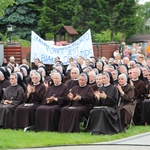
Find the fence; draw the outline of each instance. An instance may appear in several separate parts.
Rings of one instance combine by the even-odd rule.
[[[19,64],[21,64],[23,58],[27,58],[28,61],[30,61],[30,54],[31,48],[29,47],[21,47],[19,43],[11,43],[13,44],[8,44],[8,45],[4,47],[4,56],[8,61],[10,57],[13,56],[16,58],[16,62]],[[102,43],[100,44],[93,44],[94,57],[96,58],[101,57],[106,57],[107,59],[111,57],[113,57],[113,52],[118,48],[118,44],[116,43]]]

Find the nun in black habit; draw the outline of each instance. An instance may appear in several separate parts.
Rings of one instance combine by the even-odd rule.
[[[110,73],[104,72],[102,75],[103,86],[99,88],[99,91],[94,92],[95,98],[96,99],[95,106],[90,112],[90,121],[91,134],[113,134],[117,133],[121,131],[121,127],[120,116],[118,106],[118,92],[116,88],[113,84],[110,83]]]
[[[144,126],[150,125],[150,116],[149,118],[150,114],[150,71],[148,71],[147,77],[148,81],[146,85],[146,90],[145,99],[142,103],[142,107],[141,120],[142,125],[146,125]]]

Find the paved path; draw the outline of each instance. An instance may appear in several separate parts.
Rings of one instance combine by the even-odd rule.
[[[130,138],[125,138],[121,140],[119,140],[108,142],[97,143],[88,145],[69,146],[50,147],[44,148],[39,148],[23,149],[18,149],[21,150],[150,150],[150,132],[142,134],[136,136],[128,137]]]

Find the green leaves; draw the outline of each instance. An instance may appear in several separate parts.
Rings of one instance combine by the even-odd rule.
[[[10,22],[13,26],[13,30],[12,35],[19,36],[21,38],[27,39],[30,40],[31,32],[31,30],[36,30],[38,17],[38,13],[36,9],[35,11],[29,4],[33,4],[34,0],[16,0],[16,4],[8,8],[5,12],[5,13],[0,22],[0,28],[2,32],[6,31],[6,25]],[[5,25],[5,26],[3,25],[4,23]]]
[[[1,0],[3,5],[0,6],[0,10],[5,10],[4,16],[0,20],[0,32],[5,33],[6,29],[6,25],[10,22],[13,26],[13,33],[20,36],[21,38],[25,38],[30,40],[30,34],[31,30],[33,30],[40,35],[43,39],[49,38],[53,38],[54,33],[63,25],[71,25],[77,30],[80,35],[82,34],[90,28],[93,34],[97,33],[98,34],[109,31],[111,36],[111,41],[114,41],[115,35],[120,32],[127,37],[131,36],[131,34],[144,31],[146,27],[143,25],[150,16],[148,9],[150,6],[149,2],[145,5],[139,6],[136,0],[81,0],[42,0],[44,1],[38,0],[16,0],[16,2],[12,7],[12,0]],[[8,9],[5,8],[11,5]],[[104,34],[100,35],[105,37]],[[106,38],[100,38],[103,39],[108,39]]]
[[[0,4],[1,2],[0,9],[0,15],[1,17],[4,13],[4,12],[8,6],[12,6],[14,4],[15,0],[1,0]]]

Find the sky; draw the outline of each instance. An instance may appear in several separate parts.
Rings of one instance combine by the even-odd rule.
[[[150,0],[139,0],[139,4],[144,4],[146,2],[150,2]]]

